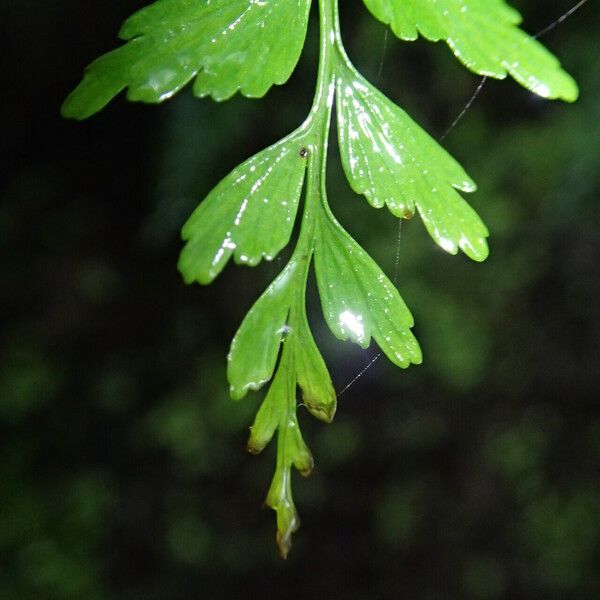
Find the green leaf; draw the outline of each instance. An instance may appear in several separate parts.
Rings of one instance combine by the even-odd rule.
[[[328,370],[311,333],[308,324],[305,311],[303,307],[297,321],[295,334],[292,339],[294,340],[294,356],[297,382],[302,391],[303,403],[312,414],[319,419],[329,423],[333,420],[337,405],[336,394]]]
[[[316,417],[330,423],[336,411],[336,395],[327,368],[310,331],[304,305],[304,280],[300,272],[301,258],[292,258],[286,267],[256,302],[246,316],[233,339],[228,357],[228,376],[231,396],[235,401],[243,398],[249,390],[257,390],[270,380],[275,369],[281,343],[285,343],[289,357],[286,364],[293,378],[293,384],[301,387],[304,405]],[[264,412],[270,411],[263,403]],[[266,424],[270,417],[265,414]]]
[[[195,77],[194,92],[198,97],[210,95],[216,100],[225,100],[239,90],[247,97],[262,97],[273,84],[283,84],[290,76],[300,56],[306,34],[310,0],[229,0],[225,1],[203,0],[159,0],[129,17],[118,35],[128,43],[98,58],[86,70],[84,78],[63,104],[63,115],[79,119],[86,118],[103,108],[112,98],[126,88],[128,99],[146,102],[160,102],[170,97]]]
[[[295,392],[294,382],[291,379],[292,372],[286,365],[282,364],[279,369],[270,387],[268,392],[263,400],[252,425],[250,429],[250,434],[247,446],[249,452],[256,454],[260,453],[271,440],[275,432],[282,422],[283,413],[286,409],[289,395]]]
[[[302,133],[298,130],[274,145],[264,150],[237,167],[215,187],[193,213],[183,228],[181,237],[188,242],[182,251],[178,266],[187,284],[196,281],[207,285],[220,273],[232,255],[237,263],[254,266],[264,258],[271,261],[290,239],[302,189],[306,167],[306,162],[300,141]]]
[[[248,390],[257,390],[272,377],[275,368],[281,342],[287,327],[287,321],[290,308],[290,293],[298,264],[291,261],[256,302],[247,314],[232,341],[228,359],[228,377],[230,384],[230,392],[233,399],[238,400],[245,396]]]
[[[283,559],[287,558],[291,545],[292,534],[299,530],[300,522],[293,498],[291,486],[291,470],[289,466],[280,466],[278,465],[267,495],[266,504],[275,510],[277,515],[277,532],[276,539],[280,554]]]
[[[394,364],[406,369],[411,363],[418,364],[422,362],[421,350],[410,329],[414,323],[410,312],[394,286],[377,265],[337,222],[332,215],[322,210],[319,215],[315,249],[315,269],[321,302],[326,321],[334,335],[343,340],[350,339],[364,348],[368,347],[372,336]]]
[[[456,191],[473,192],[477,187],[458,163],[402,110],[371,85],[352,68],[344,64],[340,66],[337,82],[337,109],[340,152],[345,173],[354,191],[365,196],[371,205],[378,208],[387,205],[391,212],[398,217],[411,218],[416,206],[432,238],[446,251],[456,255],[459,247],[473,260],[482,261],[488,256],[487,236],[488,230],[475,212]]]
[[[299,521],[292,494],[291,481],[291,469],[293,465],[304,476],[309,476],[313,467],[313,458],[301,434],[296,414],[296,381],[293,364],[294,350],[292,346],[288,346],[284,349],[277,373],[252,426],[248,447],[251,452],[256,453],[260,452],[270,440],[276,430],[278,431],[277,448],[277,465],[265,503],[277,512],[277,541],[282,558],[286,557],[291,545],[291,536],[299,528]]]
[[[558,59],[535,39],[516,26],[522,21],[519,13],[501,0],[364,0],[366,5],[376,18],[391,26],[394,33],[402,40],[416,40],[419,34],[431,41],[445,41],[458,59],[468,68],[478,74],[503,79],[509,74],[524,87],[545,98],[573,101],[578,97],[577,85],[570,75],[561,69]]]
[[[186,282],[211,283],[232,257],[236,263],[252,266],[275,257],[290,240],[306,175],[306,196],[296,249],[286,267],[249,310],[231,344],[227,371],[232,399],[238,400],[272,380],[249,431],[248,451],[259,454],[277,433],[277,464],[265,503],[277,513],[277,541],[282,557],[286,557],[299,522],[291,487],[293,467],[305,476],[311,473],[314,460],[301,434],[297,414],[299,389],[305,407],[316,417],[329,423],[335,415],[337,397],[327,369],[309,328],[305,305],[306,287],[312,256],[325,320],[336,337],[368,347],[373,338],[394,364],[404,368],[422,361],[421,349],[411,330],[414,319],[392,282],[339,224],[328,207],[325,191],[329,134],[333,102],[336,95],[340,154],[350,186],[376,208],[387,206],[394,215],[409,219],[418,211],[432,237],[444,249],[455,254],[460,250],[475,260],[484,260],[488,253],[486,227],[457,191],[472,192],[477,187],[457,162],[398,107],[366,81],[351,64],[342,45],[337,0],[320,0],[320,52],[316,91],[309,117],[298,130],[238,166],[210,192],[182,228],[184,245],[178,266]],[[130,100],[161,103],[194,79],[193,94],[223,100],[238,92],[256,98],[289,78],[299,58],[306,35],[311,0],[159,0],[126,20],[119,35],[128,42],[94,61],[62,107],[64,116],[83,119],[98,111],[124,89]],[[416,39],[420,34],[433,41],[444,40],[463,63],[477,73],[502,79],[510,73],[517,81],[541,96],[574,100],[578,93],[576,84],[549,52],[517,27],[521,16],[501,0],[364,0],[369,9],[404,39]]]

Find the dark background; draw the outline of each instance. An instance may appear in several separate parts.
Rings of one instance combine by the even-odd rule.
[[[122,97],[84,124],[61,120],[58,107],[89,61],[115,45],[119,23],[144,2],[136,0],[11,0],[0,5],[3,167],[0,204],[1,290],[0,379],[0,599],[5,600],[176,600],[251,597],[375,599],[528,598],[587,600],[600,597],[600,374],[600,238],[599,219],[600,109],[599,12],[592,2],[543,39],[581,84],[581,100],[573,105],[540,101],[511,81],[491,82],[445,144],[481,186],[470,199],[491,230],[491,256],[483,265],[445,254],[433,244],[416,218],[402,227],[398,287],[415,315],[426,362],[403,372],[382,359],[342,396],[335,422],[327,426],[300,412],[301,424],[317,463],[309,480],[293,480],[302,526],[286,563],[278,558],[274,542],[274,514],[261,508],[273,468],[274,448],[255,458],[244,451],[247,429],[261,397],[258,393],[237,404],[228,399],[224,365],[229,341],[248,308],[281,267],[283,258],[255,269],[229,267],[211,287],[185,287],[176,269],[181,225],[200,199],[237,163],[286,134],[303,120],[311,101],[315,76],[316,24],[312,22],[306,51],[288,86],[273,88],[262,102],[236,98],[222,105],[192,98],[189,89],[161,107],[129,104]],[[436,136],[444,132],[478,83],[441,44],[401,43],[389,35],[379,86]],[[394,272],[397,221],[351,193],[342,176],[334,146],[329,171],[330,201],[340,220],[390,275]],[[385,31],[357,1],[341,3],[348,51],[367,78],[378,80]],[[324,326],[314,288],[309,293],[310,320],[338,390],[375,354],[335,341]],[[571,1],[519,1],[528,31],[538,31],[571,6]]]

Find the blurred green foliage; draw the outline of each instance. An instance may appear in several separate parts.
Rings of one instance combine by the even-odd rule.
[[[307,111],[304,99],[314,77],[315,27],[300,68],[288,86],[273,91],[260,103],[237,99],[221,106],[182,94],[167,105],[148,109],[119,102],[85,126],[60,121],[58,105],[88,59],[109,47],[118,23],[141,3],[63,2],[11,3],[1,7],[9,52],[5,57],[5,158],[0,196],[2,330],[0,340],[0,556],[0,599],[14,600],[234,598],[247,594],[301,598],[552,598],[584,600],[600,597],[600,410],[600,278],[598,213],[600,146],[600,66],[593,50],[600,14],[585,8],[544,40],[581,83],[581,100],[573,106],[549,105],[507,83],[490,82],[466,118],[447,138],[447,147],[467,168],[481,187],[471,200],[492,231],[490,258],[481,266],[440,252],[417,223],[403,224],[398,286],[415,314],[425,365],[402,372],[381,360],[341,397],[336,422],[326,427],[299,414],[317,463],[315,473],[296,490],[304,521],[290,560],[281,564],[273,548],[271,515],[260,510],[272,463],[242,453],[259,394],[233,405],[225,384],[225,357],[230,338],[250,305],[281,267],[280,261],[252,270],[230,267],[211,288],[185,288],[175,270],[180,226],[200,197],[235,164],[292,129]],[[380,86],[434,133],[444,131],[477,84],[442,48],[423,43],[400,44],[388,38]],[[397,222],[352,194],[332,159],[329,196],[336,213],[390,275],[394,274]],[[357,3],[344,10],[349,51],[359,68],[373,81],[379,69],[384,30]],[[308,315],[339,389],[369,361],[373,354],[332,340],[314,302]],[[540,29],[572,3],[519,2],[530,31]]]

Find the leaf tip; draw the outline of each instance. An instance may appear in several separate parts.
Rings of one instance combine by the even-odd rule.
[[[565,86],[559,98],[569,103],[572,103],[578,100],[580,93],[579,87],[575,80],[569,77],[570,82]]]
[[[418,350],[413,356],[411,360],[412,364],[417,366],[422,364],[423,362],[423,357],[421,348],[419,346]]]
[[[202,285],[209,285],[216,277],[220,272],[222,268],[217,268],[207,269],[196,260],[198,257],[195,255],[190,242],[188,242],[181,251],[177,264],[177,268],[181,274],[186,285],[190,285],[196,282]]]
[[[248,452],[254,455],[260,454],[264,448],[265,448],[266,444],[260,443],[253,437],[252,432],[246,444],[246,448]]]
[[[69,94],[62,104],[60,110],[60,115],[64,118],[80,121],[84,120],[93,114],[94,111],[86,111],[82,106],[77,94],[77,88]]]
[[[230,387],[230,396],[232,400],[237,401],[241,400],[246,394],[248,390],[245,387],[239,388],[233,384],[231,384]]]
[[[249,453],[256,455],[262,452],[262,451],[271,440],[277,427],[277,422],[270,419],[271,415],[260,414],[260,411],[254,423],[250,428],[250,434],[246,446]]]
[[[466,256],[467,256],[474,261],[480,263],[484,262],[489,257],[489,246],[485,238],[486,237],[480,237],[475,240],[475,242],[464,239],[459,240],[459,246]]]
[[[304,399],[304,403],[308,411],[316,418],[327,423],[331,423],[333,421],[337,408],[337,403],[335,399],[331,402],[327,404],[317,403]]]
[[[286,532],[281,532],[278,530],[276,534],[276,541],[278,548],[280,556],[284,560],[286,560],[288,555],[291,548],[291,535]]]

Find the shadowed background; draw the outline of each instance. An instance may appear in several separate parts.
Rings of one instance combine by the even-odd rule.
[[[60,103],[92,59],[115,46],[121,20],[144,3],[137,1],[16,0],[1,5],[4,155],[0,196],[1,297],[0,372],[0,597],[4,600],[175,600],[256,597],[375,599],[600,598],[600,373],[600,240],[598,197],[600,190],[600,66],[597,49],[599,15],[593,2],[543,39],[580,83],[581,99],[573,106],[539,100],[512,82],[489,82],[472,109],[444,142],[480,186],[469,199],[491,229],[491,256],[483,265],[441,252],[416,219],[403,224],[397,286],[415,316],[425,364],[402,372],[382,358],[341,397],[335,422],[327,427],[300,410],[300,421],[317,463],[312,477],[293,481],[302,524],[287,562],[279,561],[274,544],[274,513],[260,509],[273,471],[274,447],[255,458],[244,451],[247,434],[261,394],[235,404],[228,397],[224,363],[230,340],[248,308],[281,268],[286,255],[254,269],[230,266],[210,288],[185,287],[176,269],[180,226],[203,196],[239,162],[288,133],[302,121],[311,103],[316,67],[316,24],[313,18],[303,59],[287,86],[273,88],[261,102],[239,98],[220,104],[192,98],[189,88],[161,107],[127,103],[122,97],[86,123],[65,122],[58,114]],[[390,34],[381,66],[385,29],[356,1],[342,6],[347,49],[361,71],[380,88],[438,137],[461,109],[478,83],[440,44],[398,42]],[[332,145],[328,184],[331,206],[343,224],[392,277],[395,270],[397,221],[349,191]],[[375,354],[334,340],[326,329],[313,285],[309,293],[309,317],[339,391]],[[538,31],[570,7],[571,2],[517,1],[529,32]]]

